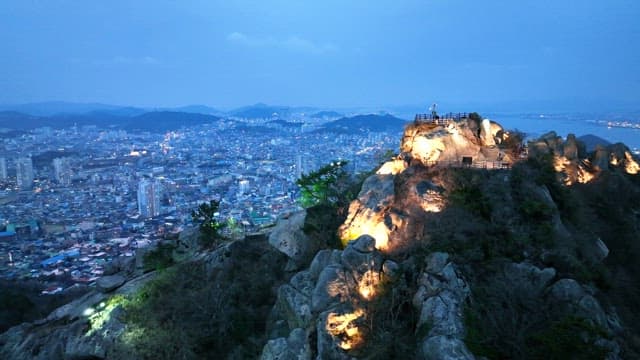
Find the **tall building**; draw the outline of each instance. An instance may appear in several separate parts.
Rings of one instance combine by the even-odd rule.
[[[296,179],[300,179],[304,173],[303,170],[303,156],[302,154],[298,154],[296,157]]]
[[[156,180],[144,179],[139,181],[137,196],[139,214],[145,218],[154,217],[160,215],[160,202],[161,194],[160,183]]]
[[[59,184],[67,186],[71,184],[72,173],[70,159],[68,158],[57,158],[53,160],[54,178]]]
[[[239,194],[241,195],[249,193],[250,187],[250,181],[246,179],[244,179],[239,181]]]
[[[29,189],[32,187],[34,178],[34,173],[32,159],[29,157],[22,158],[18,158],[16,161],[16,170],[17,184],[20,189]]]
[[[0,180],[6,180],[8,176],[7,173],[7,167],[6,158],[2,157],[0,157]]]

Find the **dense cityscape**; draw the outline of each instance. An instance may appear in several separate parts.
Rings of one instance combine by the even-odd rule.
[[[42,128],[14,137],[4,137],[0,164],[0,203],[0,277],[9,279],[32,278],[41,280],[50,285],[46,292],[55,293],[75,283],[91,284],[102,275],[105,264],[119,257],[134,257],[136,249],[152,245],[161,239],[174,236],[192,224],[191,213],[201,202],[220,200],[219,221],[224,222],[234,219],[240,230],[249,233],[274,223],[279,215],[299,209],[296,179],[335,159],[346,159],[351,173],[370,170],[388,149],[396,149],[399,132],[337,133],[321,131],[320,127],[333,118],[308,116],[300,112],[285,122],[277,117],[252,119],[234,118],[163,133],[124,131],[95,126],[76,126],[64,129]]]

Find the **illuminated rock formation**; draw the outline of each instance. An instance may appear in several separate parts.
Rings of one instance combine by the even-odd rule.
[[[415,123],[408,126],[405,130],[402,140],[400,149],[402,153],[414,160],[421,162],[424,166],[430,166],[441,161],[461,161],[462,157],[479,157],[482,143],[479,137],[469,127],[466,121],[462,121],[458,123],[454,122],[447,125],[437,125],[429,123]]]
[[[340,237],[344,245],[364,234],[372,236],[376,242],[376,248],[383,252],[392,253],[410,245],[412,240],[421,236],[423,226],[422,220],[427,213],[439,212],[444,205],[443,189],[430,181],[429,168],[443,166],[467,166],[476,165],[489,168],[498,168],[504,163],[511,163],[513,159],[496,147],[496,143],[500,142],[508,135],[499,124],[486,120],[478,124],[466,118],[444,124],[437,124],[430,122],[414,122],[405,128],[400,148],[401,156],[382,165],[376,174],[366,179],[357,199],[350,204],[348,215],[346,220],[339,230]]]
[[[618,143],[606,147],[598,145],[591,154],[587,154],[582,143],[576,139],[575,134],[569,134],[565,140],[552,131],[528,143],[530,157],[537,157],[550,154],[553,158],[553,165],[556,172],[562,176],[562,182],[567,186],[577,183],[587,183],[596,178],[600,172],[615,169],[620,169],[628,174],[634,175],[640,172],[640,166],[629,150],[624,144]]]
[[[272,315],[275,319],[283,319],[274,324],[270,332],[276,334],[282,334],[277,338],[273,338],[263,352],[263,359],[274,357],[265,357],[265,353],[271,354],[286,351],[278,349],[288,343],[294,331],[301,328],[309,336],[316,331],[318,359],[349,359],[348,352],[359,348],[365,343],[367,328],[365,324],[369,315],[366,310],[366,304],[376,298],[383,279],[391,279],[397,276],[398,265],[391,261],[384,261],[380,253],[375,247],[375,240],[370,236],[364,235],[352,242],[343,250],[322,250],[317,253],[309,268],[294,275],[289,283],[280,287]],[[304,349],[307,344],[296,349]]]
[[[426,213],[440,211],[444,205],[443,189],[427,180],[426,168],[412,168],[397,175],[385,175],[377,174],[370,177],[366,180],[357,199],[350,204],[349,211],[346,221],[339,229],[339,234],[344,244],[363,235],[369,235],[375,239],[375,247],[382,252],[393,252],[411,244],[413,238],[421,237],[423,226],[422,219]]]

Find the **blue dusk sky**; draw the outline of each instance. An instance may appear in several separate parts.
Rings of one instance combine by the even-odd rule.
[[[576,107],[615,103],[636,109],[640,103],[640,1],[634,0],[391,0],[253,1],[75,0],[1,0],[0,5],[0,104],[48,101],[92,102],[152,107],[198,104],[227,108],[261,102],[272,104],[330,107],[368,107],[425,104],[435,101],[453,104],[491,104],[497,107],[521,103],[549,108],[562,102]]]

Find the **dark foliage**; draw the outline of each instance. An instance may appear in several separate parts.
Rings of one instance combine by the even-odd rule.
[[[216,218],[216,213],[218,212],[219,202],[215,200],[212,200],[208,203],[203,203],[199,205],[197,209],[192,211],[191,216],[194,222],[195,223],[199,224],[200,235],[200,244],[205,247],[212,247],[222,240],[219,232],[223,225],[218,222]]]
[[[41,296],[41,291],[44,290],[44,285],[35,281],[22,281],[18,282],[3,280],[0,283],[0,334],[11,327],[19,324],[23,322],[30,322],[47,316],[50,312],[80,296],[87,292],[88,288],[84,286],[74,287],[54,295]]]
[[[339,205],[345,202],[344,195],[344,191],[349,185],[349,176],[343,168],[347,165],[347,161],[337,160],[323,166],[319,169],[303,175],[296,182],[300,189],[300,202],[304,207],[308,207],[321,204]]]
[[[172,254],[176,247],[173,243],[166,242],[162,242],[157,245],[157,247],[145,253],[144,258],[144,271],[160,270],[164,269],[174,264],[174,262]]]
[[[283,270],[286,257],[270,247],[265,238],[237,242],[230,246],[226,255],[229,262],[225,268],[208,272],[204,262],[193,262],[178,264],[163,271],[154,280],[125,302],[124,308],[125,312],[124,319],[130,327],[118,352],[123,358],[160,359],[245,358],[257,358],[266,340],[266,318],[276,298],[275,289],[286,280]]]

